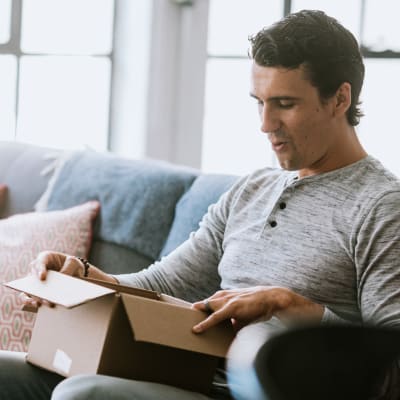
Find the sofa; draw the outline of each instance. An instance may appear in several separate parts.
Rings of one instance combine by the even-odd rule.
[[[198,170],[155,160],[129,160],[107,153],[99,153],[91,150],[77,151],[56,150],[23,143],[0,142],[0,278],[2,282],[13,280],[28,273],[30,261],[41,251],[45,249],[70,253],[87,258],[91,263],[113,274],[136,272],[166,255],[188,238],[191,232],[195,230],[210,204],[214,203],[236,180],[237,176],[205,174]],[[21,304],[16,293],[0,285],[0,349],[27,350],[35,316],[20,310]]]
[[[108,273],[127,273],[137,271],[166,255],[188,238],[191,232],[195,230],[210,204],[214,203],[237,180],[237,176],[205,174],[197,170],[154,160],[128,160],[106,153],[97,153],[90,150],[70,152],[11,142],[0,142],[0,280],[4,282],[23,276],[29,271],[29,264],[38,252],[46,249],[65,252],[87,258]],[[343,398],[364,399],[367,392],[376,384],[376,380],[400,354],[398,333],[379,329],[341,326],[309,328],[289,331],[266,341],[251,363],[241,362],[235,366],[233,355],[236,347],[248,358],[248,346],[240,346],[240,340],[236,339],[230,353],[231,362],[228,368],[231,389],[236,399],[331,399]],[[0,285],[0,349],[26,351],[35,318],[34,314],[21,311],[21,304],[16,293]],[[397,379],[391,385],[397,390]],[[247,343],[255,341],[252,335]]]

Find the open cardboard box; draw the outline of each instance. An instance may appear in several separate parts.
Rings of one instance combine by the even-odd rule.
[[[57,305],[53,307],[43,306],[39,308],[27,356],[29,362],[67,377],[83,373],[102,374],[140,380],[152,381],[176,386],[205,393],[209,391],[218,362],[225,357],[234,335],[229,323],[223,323],[201,334],[193,334],[191,328],[206,317],[205,313],[192,309],[190,303],[162,294],[141,289],[136,289],[94,280],[83,280],[49,270],[47,280],[41,281],[32,275],[6,284],[6,286],[45,299]]]

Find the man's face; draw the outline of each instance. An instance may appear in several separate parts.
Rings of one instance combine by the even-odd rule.
[[[330,156],[329,151],[332,146],[334,125],[333,99],[322,102],[317,89],[313,86],[307,78],[303,66],[296,69],[288,69],[280,67],[267,67],[259,66],[254,61],[252,69],[251,96],[257,100],[261,122],[261,130],[267,134],[282,168],[289,170],[300,170],[300,175],[309,175],[318,170]]]

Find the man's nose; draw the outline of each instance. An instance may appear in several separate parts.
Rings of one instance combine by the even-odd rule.
[[[260,113],[261,125],[261,131],[265,133],[270,133],[279,130],[281,123],[278,114],[270,109],[269,107],[263,106],[263,107]]]

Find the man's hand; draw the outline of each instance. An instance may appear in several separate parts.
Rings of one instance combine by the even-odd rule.
[[[45,280],[47,276],[47,271],[52,270],[60,272],[71,276],[82,277],[84,273],[84,265],[78,258],[65,254],[57,252],[44,251],[39,254],[36,259],[31,262],[31,274],[35,275],[41,280]],[[32,297],[23,293],[19,296],[24,305],[24,309],[33,311],[44,302],[42,299]],[[93,278],[114,283],[118,283],[116,278],[103,272],[99,269],[91,265],[89,269],[89,275]],[[53,305],[47,302],[45,303],[51,306]]]
[[[76,257],[56,252],[45,251],[38,254],[36,259],[31,262],[31,273],[37,276],[41,280],[45,280],[47,276],[47,271],[52,270],[60,272],[68,275],[80,277],[83,275],[83,263],[78,259]]]
[[[192,328],[195,333],[200,333],[222,321],[227,319],[231,319],[233,326],[237,330],[250,323],[262,320],[268,320],[274,315],[287,324],[302,322],[320,322],[324,311],[324,307],[305,298],[288,289],[279,287],[259,286],[250,288],[218,291],[214,295],[203,301],[192,304],[194,308],[204,311],[212,311],[209,317]]]
[[[47,270],[53,270],[73,276],[82,276],[83,269],[82,262],[75,257],[56,252],[45,251],[40,253],[35,260],[30,263],[31,269],[30,273],[36,276],[41,280],[45,280],[47,276]],[[53,307],[53,304],[46,302],[42,299],[30,296],[24,293],[20,293],[20,298],[23,303],[23,307],[25,310],[34,311],[43,303]]]

